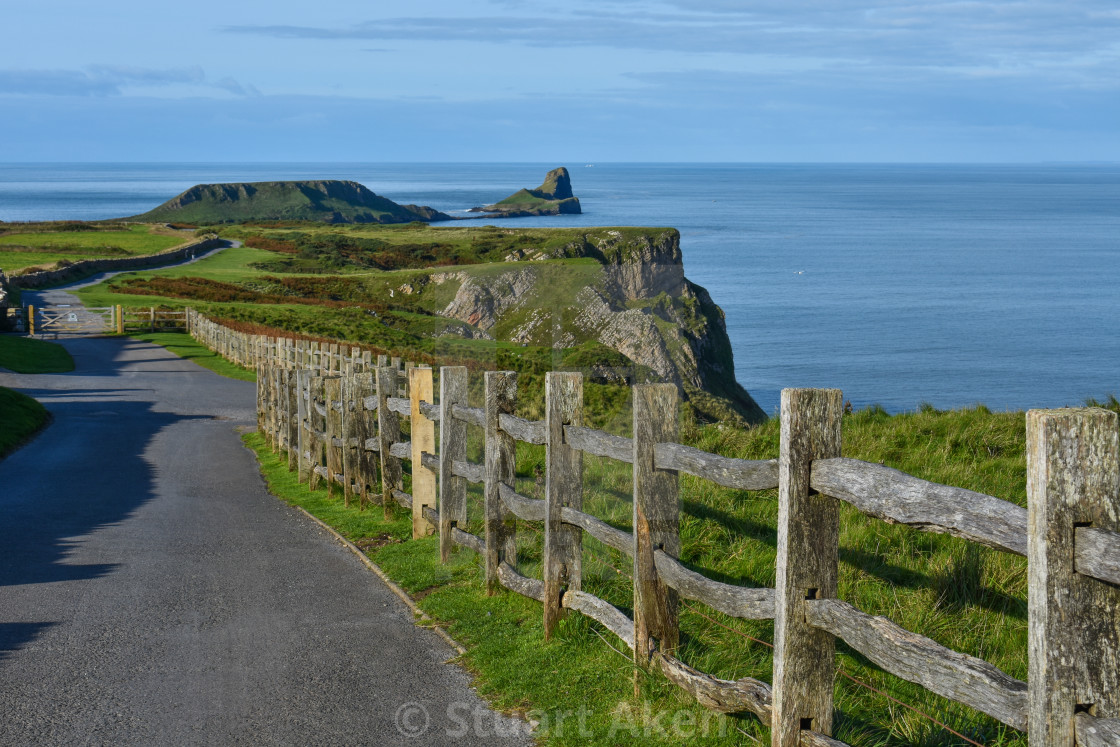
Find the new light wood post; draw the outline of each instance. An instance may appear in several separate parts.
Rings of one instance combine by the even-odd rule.
[[[515,526],[513,516],[503,504],[499,491],[499,484],[504,483],[512,487],[515,481],[515,440],[499,428],[499,414],[514,414],[517,394],[517,374],[511,371],[489,372],[485,373],[485,561],[485,578],[488,594],[494,594],[500,587],[498,568],[503,561],[516,566]]]
[[[654,468],[654,446],[660,442],[676,442],[678,432],[678,393],[674,384],[651,384],[633,387],[633,498],[634,558],[633,562],[635,662],[643,667],[648,665],[654,638],[660,651],[671,654],[679,645],[678,594],[658,578],[653,553],[658,549],[677,559],[680,553],[679,522],[680,505],[677,471]]]
[[[798,747],[801,731],[808,730],[831,735],[835,665],[835,637],[807,624],[805,600],[836,598],[838,576],[839,507],[837,499],[811,492],[809,485],[812,460],[841,456],[842,392],[835,389],[784,389],[781,394],[781,437],[779,464],[779,505],[777,551],[773,689],[772,742],[773,747]]]
[[[467,449],[468,424],[452,416],[452,408],[456,405],[466,406],[468,402],[468,372],[465,366],[440,368],[440,439],[439,443],[440,471],[439,481],[440,549],[440,562],[448,562],[453,544],[451,536],[453,528],[467,522],[467,484],[465,479],[453,474],[453,462],[466,460]]]
[[[420,408],[420,402],[434,403],[433,390],[433,372],[431,368],[410,368],[409,375],[411,442],[413,539],[430,535],[436,529],[424,515],[424,508],[437,509],[436,473],[423,464],[422,456],[425,452],[434,456],[436,452],[435,441],[435,424],[425,416]]]
[[[1030,747],[1072,747],[1075,743],[1077,713],[1108,718],[1120,718],[1120,588],[1078,573],[1074,566],[1076,530],[1082,526],[1120,532],[1120,451],[1116,413],[1097,408],[1034,410],[1027,412],[1028,572],[1028,730]]]

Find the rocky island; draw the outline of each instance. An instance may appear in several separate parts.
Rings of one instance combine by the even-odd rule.
[[[259,221],[311,221],[337,224],[356,223],[389,224],[451,220],[450,216],[426,206],[401,205],[376,194],[358,182],[337,180],[315,180],[242,183],[204,184],[195,186],[148,212],[126,219],[141,222],[167,222],[209,225]]]
[[[543,183],[535,189],[523,189],[496,203],[482,207],[471,208],[469,212],[486,213],[485,217],[513,217],[566,214],[581,214],[580,202],[573,194],[568,170],[564,167],[559,167],[548,172]]]

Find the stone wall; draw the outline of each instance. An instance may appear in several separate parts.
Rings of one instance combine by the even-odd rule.
[[[188,259],[197,254],[219,246],[223,243],[219,238],[209,238],[183,245],[152,255],[86,260],[75,262],[59,269],[30,273],[9,278],[10,285],[17,288],[32,289],[69,282],[102,272],[139,269],[173,263]]]

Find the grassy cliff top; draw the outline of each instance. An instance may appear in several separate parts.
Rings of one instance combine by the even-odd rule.
[[[333,180],[205,184],[195,186],[148,212],[131,218],[143,222],[164,222],[171,221],[200,224],[240,223],[250,221],[314,221],[330,223],[406,223],[414,221],[445,220],[449,217],[430,208],[399,204],[376,194],[357,182]]]

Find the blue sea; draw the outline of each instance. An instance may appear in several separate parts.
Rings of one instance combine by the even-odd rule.
[[[841,165],[569,163],[574,190],[581,200],[583,215],[516,219],[509,226],[674,226],[681,231],[686,275],[707,289],[725,312],[740,382],[768,412],[775,412],[781,387],[838,387],[856,408],[876,403],[893,412],[916,409],[923,402],[945,409],[983,403],[995,410],[1076,405],[1120,390],[1120,165]],[[197,183],[322,178],[353,179],[398,202],[424,204],[452,214],[500,199],[521,186],[535,186],[555,164],[298,164],[0,164],[0,220],[97,219],[139,214]]]

